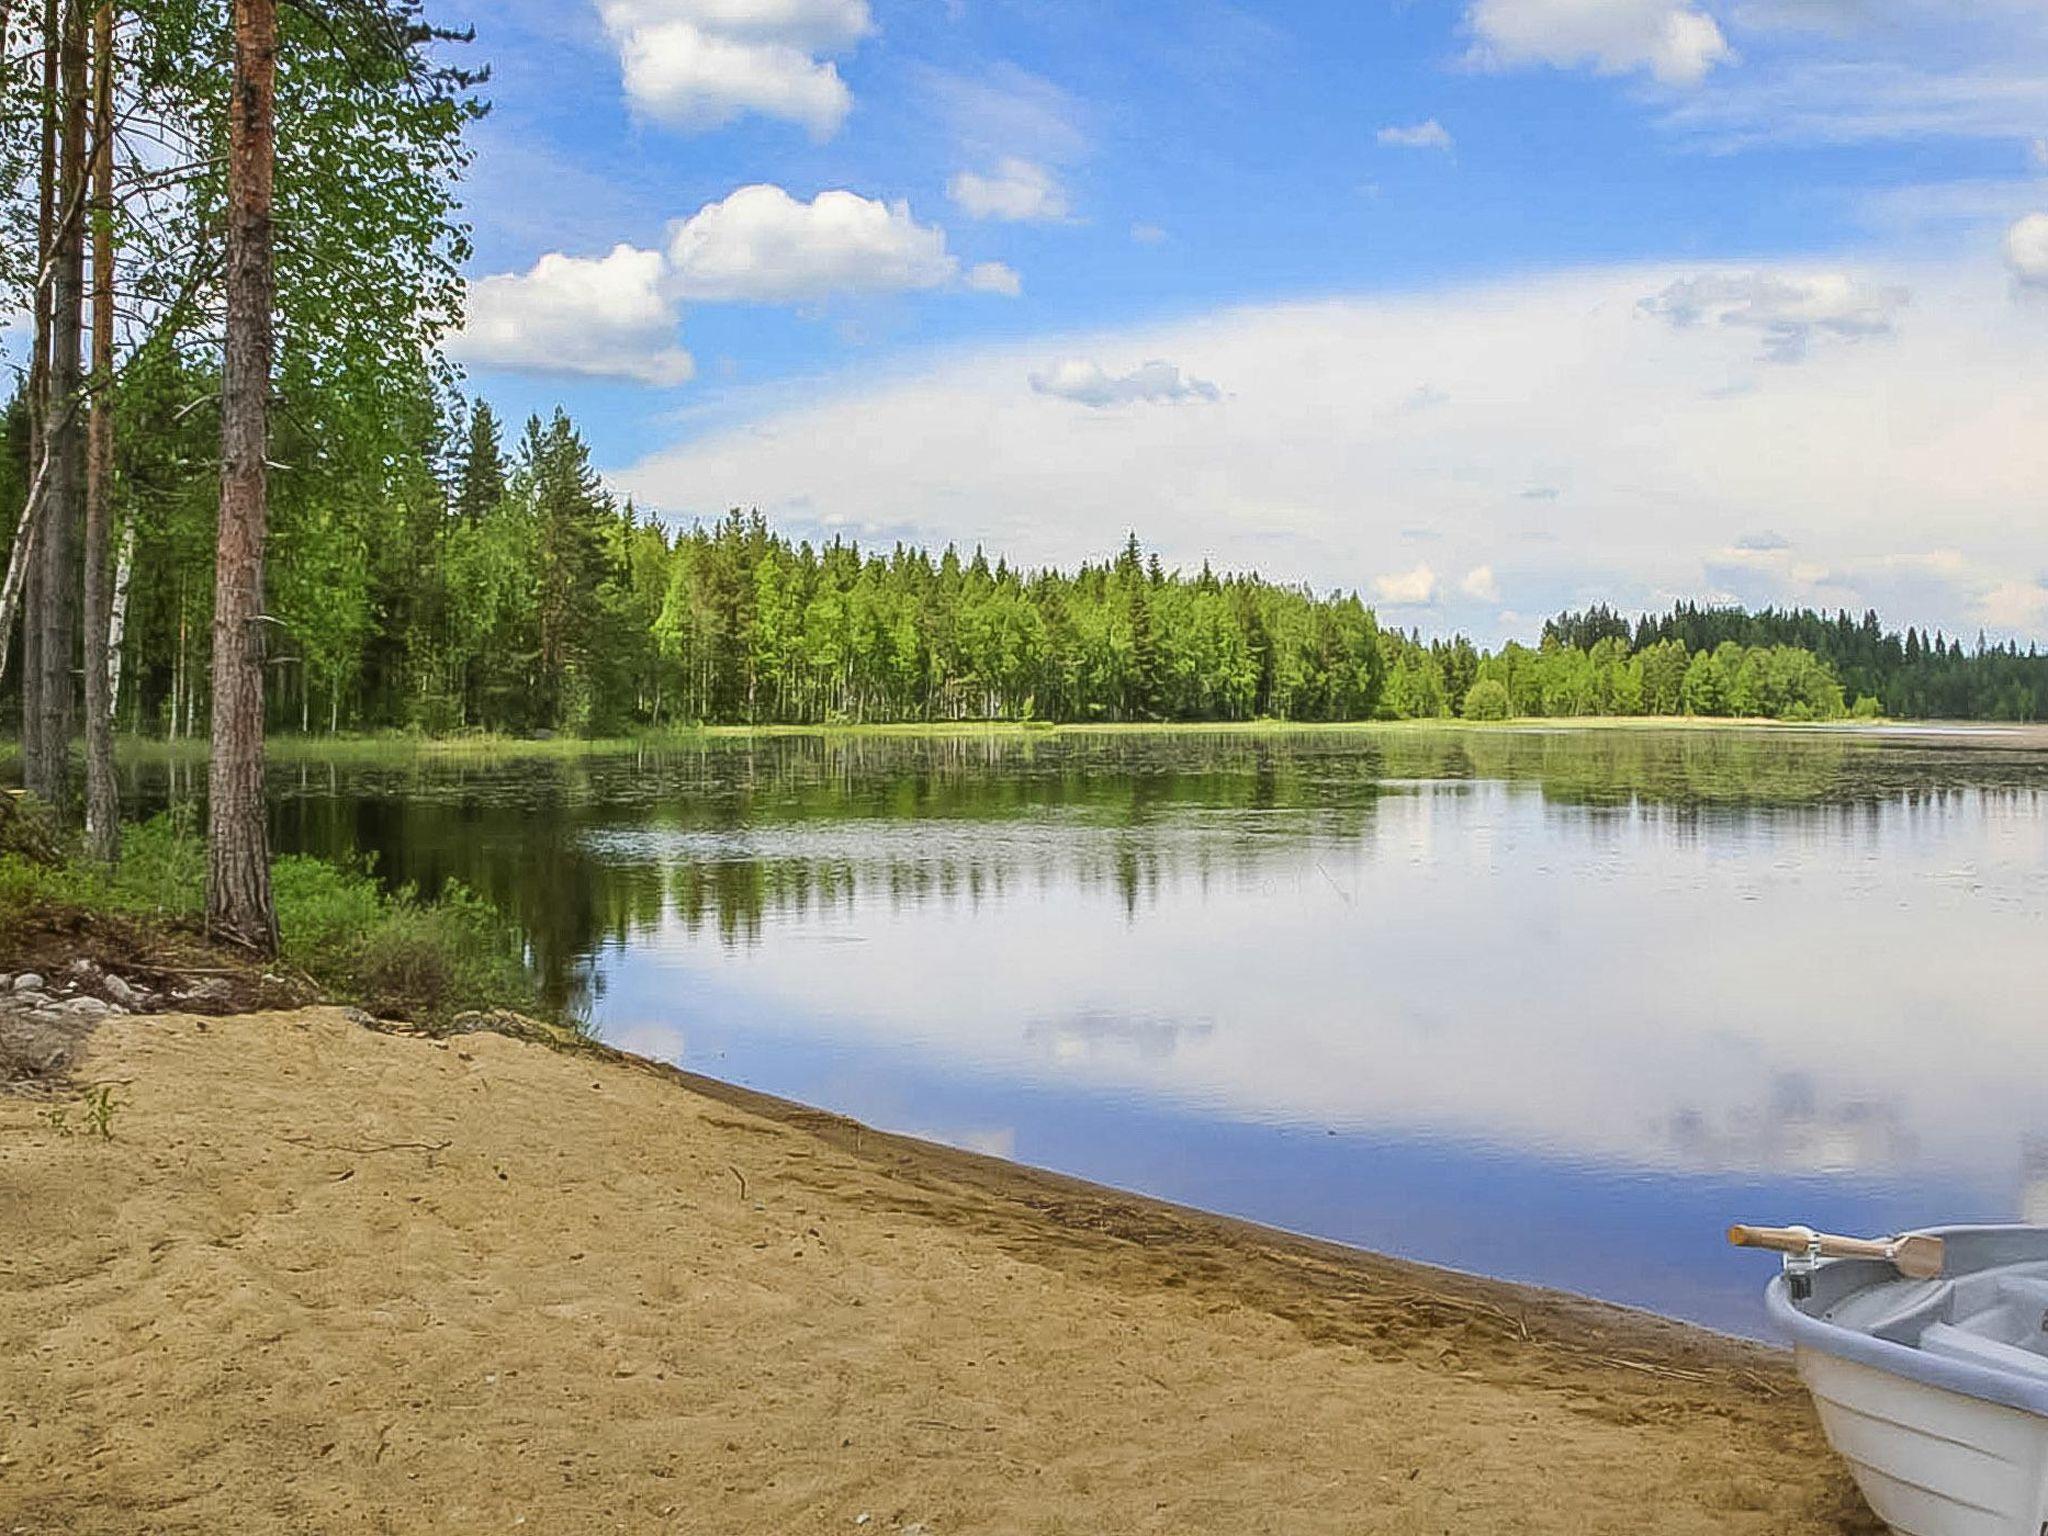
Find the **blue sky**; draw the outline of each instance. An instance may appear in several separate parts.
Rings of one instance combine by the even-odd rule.
[[[473,13],[496,107],[477,133],[470,330],[455,343],[476,388],[509,415],[567,405],[617,485],[676,521],[747,504],[798,534],[985,544],[1035,562],[1102,553],[1131,526],[1168,555],[1366,592],[1396,622],[1500,637],[1573,600],[1656,606],[1675,596],[1866,605],[1915,622],[2048,640],[2048,8],[2036,0],[1415,0],[1248,5],[1060,0],[500,0]]]

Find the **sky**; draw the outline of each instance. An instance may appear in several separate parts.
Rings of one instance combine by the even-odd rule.
[[[493,69],[465,199],[475,238],[466,326],[450,349],[502,416],[568,409],[614,488],[675,525],[752,506],[791,536],[984,547],[1030,565],[1103,557],[1133,529],[1171,565],[1237,569],[1362,595],[1403,628],[1524,639],[1565,605],[1661,608],[1677,598],[1877,609],[1892,622],[2048,643],[2048,0],[756,0],[472,0],[473,56]]]

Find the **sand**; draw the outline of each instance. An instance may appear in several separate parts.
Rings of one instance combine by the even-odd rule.
[[[75,1083],[114,1086],[110,1141],[49,1114],[65,1100],[0,1094],[0,1533],[621,1531],[1022,1533],[1829,1532],[1872,1529],[1779,1354],[1635,1314],[1378,1259],[889,1136],[646,1064],[480,1033],[439,1042],[373,1032],[332,1008],[207,1019],[170,1015],[112,1019],[90,1041]]]

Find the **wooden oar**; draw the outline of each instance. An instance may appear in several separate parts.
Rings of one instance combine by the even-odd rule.
[[[1889,1261],[1903,1275],[1921,1280],[1939,1277],[1944,1267],[1944,1240],[1921,1233],[1883,1239],[1865,1239],[1818,1233],[1805,1226],[1761,1227],[1737,1224],[1728,1228],[1728,1241],[1737,1246],[1767,1249],[1792,1254],[1814,1253],[1823,1258],[1871,1258]]]

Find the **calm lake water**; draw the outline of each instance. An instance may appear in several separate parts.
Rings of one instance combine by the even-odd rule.
[[[578,1002],[617,1045],[896,1129],[1375,1249],[1609,1298],[1739,1332],[1759,1332],[1768,1260],[1721,1246],[1728,1220],[1807,1221],[1850,1232],[2048,1213],[2048,760],[2036,737],[1603,729],[1488,733],[1395,730],[732,740],[613,756],[366,767],[285,764],[272,771],[281,848],[373,852],[392,880],[462,880],[519,917],[559,998]],[[161,767],[140,785],[145,804],[166,795]]]

